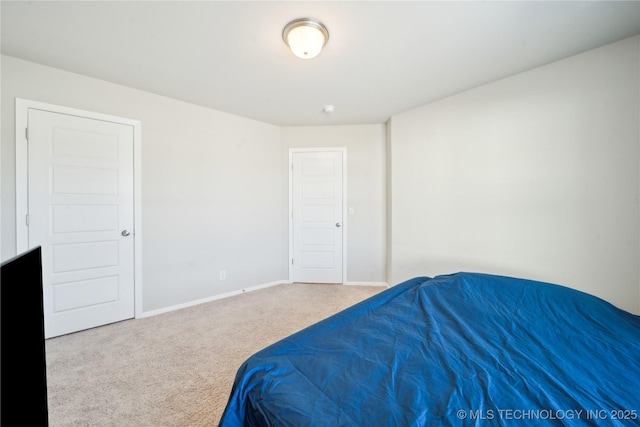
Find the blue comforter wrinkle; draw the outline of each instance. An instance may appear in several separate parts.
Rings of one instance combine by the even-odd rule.
[[[562,286],[520,279],[474,273],[458,273],[433,278],[419,277],[409,280],[301,331],[253,355],[240,367],[221,422],[221,426],[439,426],[594,425],[640,425],[640,317],[620,310],[598,298]],[[627,419],[612,419],[626,413]]]

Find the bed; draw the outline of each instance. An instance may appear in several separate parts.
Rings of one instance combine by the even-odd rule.
[[[417,277],[397,285],[259,351],[244,362],[238,370],[220,426],[369,426],[590,425],[625,426],[640,425],[640,317],[619,309],[597,297],[562,286],[515,278],[475,273],[459,273],[431,278]]]

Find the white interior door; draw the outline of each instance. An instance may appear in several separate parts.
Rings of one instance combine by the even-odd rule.
[[[313,151],[309,152],[292,152],[292,276],[291,280],[295,282],[324,283],[343,283],[343,245],[344,235],[343,212],[344,201],[343,196],[343,157],[344,151],[330,151],[322,152]]]
[[[132,126],[66,114],[30,109],[28,114],[28,238],[30,247],[42,246],[45,325],[45,337],[49,338],[134,317],[134,215],[133,146],[134,131]]]

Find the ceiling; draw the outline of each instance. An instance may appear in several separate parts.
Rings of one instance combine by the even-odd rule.
[[[90,76],[264,122],[282,126],[331,125],[384,123],[390,116],[426,103],[640,33],[640,1],[631,1],[323,1],[33,1],[1,1],[1,41],[4,54]],[[300,17],[313,17],[325,24],[331,34],[327,45],[317,58],[304,60],[292,55],[280,36],[286,23]],[[334,113],[323,113],[324,105],[335,105]]]

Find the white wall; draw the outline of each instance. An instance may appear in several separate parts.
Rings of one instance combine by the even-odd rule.
[[[386,282],[386,182],[385,125],[357,125],[355,126],[334,126],[288,127],[282,129],[282,157],[287,159],[283,164],[283,175],[288,173],[288,156],[289,148],[346,147],[347,151],[347,206],[354,209],[354,214],[346,213],[348,250],[347,251],[347,282]],[[283,187],[282,191],[288,194],[288,187]]]
[[[152,311],[288,277],[288,148],[347,146],[349,205],[356,213],[349,217],[348,281],[397,283],[415,275],[435,275],[464,270],[513,275],[555,282],[596,294],[626,309],[640,313],[640,261],[639,82],[638,51],[640,39],[636,37],[579,55],[394,116],[386,127],[382,125],[281,128],[5,56],[2,57],[0,231],[0,259],[15,255],[15,199],[14,98],[18,97],[140,120],[142,124],[142,180],[144,311]],[[227,270],[227,281],[218,280],[218,271]],[[389,177],[389,191],[386,195],[385,179]]]
[[[10,57],[2,56],[2,71],[1,218],[1,259],[15,255],[15,97],[28,99],[140,120],[142,126],[143,311],[148,313],[249,287],[288,279],[288,147],[345,146],[348,151],[348,203],[356,212],[348,217],[348,263],[347,280],[351,282],[384,282],[386,278],[386,216],[385,125],[311,127],[307,128],[282,128],[274,126]],[[219,280],[219,270],[226,270],[227,280]]]
[[[635,37],[572,57],[396,115],[390,120],[391,234],[390,284],[421,274],[431,276],[459,271],[477,271],[523,277],[557,283],[595,294],[626,310],[640,313],[640,214],[639,207],[640,185],[640,72],[639,65],[640,37]]]
[[[142,126],[143,312],[152,311],[248,287],[285,279],[287,275],[287,247],[281,239],[288,231],[283,225],[287,212],[287,193],[282,192],[283,176],[279,127],[262,123],[33,63],[3,56],[2,60],[1,221],[1,259],[15,255],[15,97],[22,98],[139,120]],[[227,280],[219,281],[219,270],[227,271]]]

